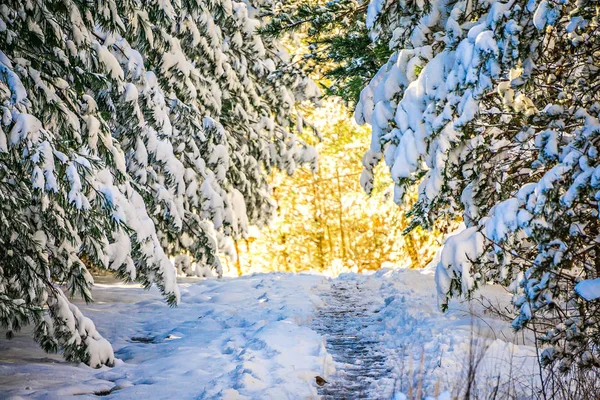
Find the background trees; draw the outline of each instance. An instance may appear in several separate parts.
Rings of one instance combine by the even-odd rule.
[[[347,108],[342,104],[353,106],[358,100],[360,92],[391,53],[384,38],[372,42],[366,24],[367,3],[353,0],[329,1],[281,1],[271,10],[263,11],[269,22],[259,30],[261,34],[271,37],[283,37],[290,46],[294,61],[315,79],[322,88],[325,99],[322,109],[311,109],[307,114],[321,132],[322,143],[306,139],[317,148],[321,156],[319,170],[315,173],[300,171],[290,179],[274,174],[274,197],[278,203],[277,217],[271,227],[251,237],[249,246],[239,248],[242,259],[238,265],[242,269],[299,271],[313,269],[335,273],[351,269],[362,271],[377,269],[386,262],[413,267],[421,267],[430,262],[443,234],[453,222],[441,221],[432,231],[416,230],[405,236],[401,235],[410,222],[402,216],[413,199],[407,199],[400,210],[387,200],[392,196],[385,178],[380,176],[367,197],[360,189],[360,167],[368,131],[348,122],[352,108]]]
[[[431,261],[441,242],[442,232],[448,227],[438,223],[439,229],[429,232],[419,228],[404,236],[403,232],[408,226],[408,220],[403,216],[408,204],[400,208],[391,201],[388,177],[383,174],[378,175],[371,196],[366,195],[360,186],[361,157],[365,150],[370,130],[353,123],[341,99],[332,97],[324,100],[320,108],[307,109],[305,114],[320,133],[322,141],[314,144],[319,153],[319,168],[317,172],[302,167],[291,177],[279,172],[272,175],[273,196],[278,206],[275,218],[270,225],[260,232],[252,232],[248,240],[239,242],[240,268],[243,273],[258,271],[278,271],[299,272],[308,270],[335,273],[353,270],[360,272],[378,269],[386,265],[398,265],[408,267],[423,267]],[[407,202],[416,200],[414,195]]]
[[[274,209],[266,174],[274,167],[292,172],[298,164],[315,162],[316,153],[291,131],[298,119],[295,100],[314,98],[320,94],[313,83],[286,61],[286,54],[277,43],[254,34],[261,23],[254,2],[205,1],[89,1],[55,0],[41,2],[5,1],[0,7],[0,101],[2,109],[0,145],[0,322],[10,333],[26,324],[35,323],[35,338],[47,351],[63,350],[68,360],[81,360],[93,366],[113,363],[112,349],[86,317],[69,302],[62,289],[90,300],[91,267],[115,270],[122,278],[157,284],[171,305],[179,300],[173,265],[168,257],[178,255],[185,265],[202,264],[222,271],[217,253],[230,247],[227,237],[244,236],[249,223],[263,225]]]

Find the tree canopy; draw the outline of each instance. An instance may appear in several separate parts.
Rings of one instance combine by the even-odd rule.
[[[334,1],[318,0],[293,0],[277,3],[275,7],[263,13],[270,18],[268,23],[260,29],[261,34],[271,37],[278,37],[291,32],[299,33],[309,47],[297,61],[307,73],[321,77],[321,83],[327,96],[339,96],[348,104],[354,105],[358,102],[360,93],[375,73],[387,60],[391,52],[383,36],[372,42],[366,24],[366,13],[368,2],[356,0],[338,0]]]

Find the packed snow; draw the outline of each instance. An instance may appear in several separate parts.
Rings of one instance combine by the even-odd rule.
[[[448,313],[438,311],[433,270],[383,269],[371,275],[347,273],[331,279],[322,275],[273,273],[221,279],[180,278],[181,303],[169,309],[156,288],[147,291],[136,285],[119,283],[107,277],[97,277],[93,288],[94,304],[77,304],[84,314],[92,318],[99,332],[112,343],[114,350],[114,367],[91,368],[86,365],[66,362],[58,355],[47,355],[34,343],[27,329],[11,340],[0,339],[0,397],[10,399],[36,398],[61,399],[72,397],[91,398],[98,394],[117,399],[140,398],[165,399],[295,399],[320,398],[315,378],[321,375],[331,386],[343,375],[345,366],[334,358],[325,336],[316,332],[334,285],[358,288],[347,306],[361,308],[364,318],[345,321],[348,330],[359,334],[365,343],[377,343],[379,353],[391,367],[385,382],[373,382],[368,392],[369,398],[401,398],[419,385],[423,394],[444,400],[460,389],[468,363],[469,348],[481,356],[477,389],[481,395],[496,387],[526,396],[536,385],[536,357],[534,348],[522,343],[528,338],[513,335],[508,323],[486,317],[475,303],[451,302]],[[485,288],[487,298],[506,305],[511,297],[500,287]]]

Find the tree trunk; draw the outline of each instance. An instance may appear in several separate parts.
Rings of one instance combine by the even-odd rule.
[[[342,255],[342,260],[345,265],[347,259],[346,248],[346,241],[343,223],[343,213],[342,192],[340,178],[339,170],[340,169],[336,168],[336,175],[338,194],[338,214],[340,234]]]
[[[317,184],[317,179],[314,177],[312,185],[313,191],[314,221],[317,226],[318,251],[319,259],[319,263],[321,270],[325,269],[324,241],[322,225],[322,212],[319,216],[320,205]]]
[[[236,253],[236,259],[235,263],[238,275],[238,276],[242,276],[242,271],[241,267],[240,254],[238,243],[238,240],[234,240],[234,246]]]

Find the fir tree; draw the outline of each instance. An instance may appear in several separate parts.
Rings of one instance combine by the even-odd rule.
[[[367,25],[373,37],[387,36],[394,53],[362,92],[355,115],[358,122],[372,124],[372,144],[364,159],[363,185],[368,192],[372,186],[373,168],[383,158],[395,183],[396,201],[402,200],[408,186],[419,184],[419,198],[411,213],[413,225],[430,226],[435,220],[452,215],[463,216],[467,229],[447,239],[436,276],[443,308],[451,296],[470,295],[482,283],[495,282],[508,286],[514,294],[514,329],[533,328],[546,346],[541,361],[564,369],[600,366],[598,350],[600,299],[598,259],[598,196],[600,185],[597,139],[600,132],[598,7],[595,1],[560,2],[556,1],[404,1],[372,0],[367,11]]]
[[[295,102],[319,96],[316,86],[288,62],[279,44],[255,34],[262,23],[257,17],[257,3],[226,1],[93,1],[54,0],[41,2],[6,1],[0,7],[0,102],[2,109],[0,140],[0,322],[11,334],[25,324],[35,324],[35,338],[47,351],[63,351],[67,359],[83,361],[94,367],[114,361],[111,345],[96,331],[94,324],[69,302],[67,295],[79,295],[91,302],[91,266],[116,271],[122,278],[157,285],[172,306],[179,301],[175,268],[167,256],[177,256],[186,265],[210,266],[220,272],[218,252],[227,249],[231,236],[244,235],[249,223],[265,224],[274,210],[266,174],[272,167],[293,171],[296,164],[315,163],[315,152],[292,133],[297,116]]]

